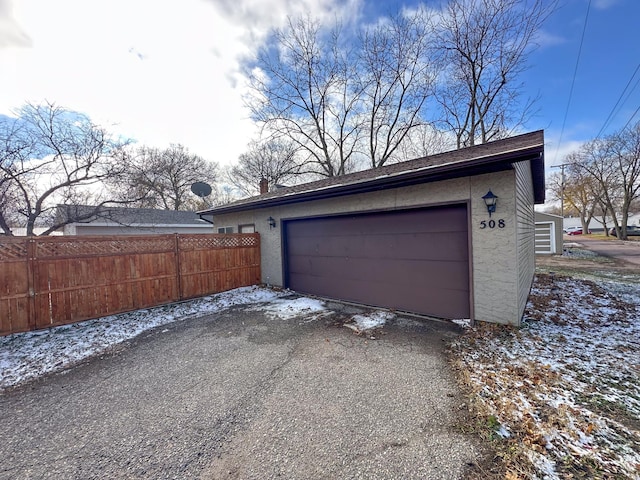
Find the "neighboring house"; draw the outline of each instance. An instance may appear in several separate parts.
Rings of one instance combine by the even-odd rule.
[[[14,227],[10,229],[13,236],[26,236],[27,232],[26,227]],[[35,227],[33,231],[34,235],[39,236],[48,229],[45,227]],[[62,232],[52,232],[51,235],[62,235]],[[4,235],[1,231],[0,235]]]
[[[627,224],[629,225],[640,226],[640,213],[636,214],[629,215]]]
[[[539,212],[535,212],[535,254],[561,254],[563,251],[563,220],[561,216]]]
[[[211,233],[212,224],[202,219],[196,212],[122,207],[100,207],[96,215],[90,215],[97,207],[80,205],[59,205],[57,215],[63,219],[74,218],[84,218],[83,220],[70,223],[63,227],[63,235],[129,235],[152,234],[181,233]]]
[[[534,276],[535,263],[534,244],[535,239],[534,204],[544,203],[544,140],[542,130],[532,133],[459,150],[277,190],[201,212],[213,216],[215,228],[227,228],[235,233],[247,227],[261,233],[262,282],[285,287],[304,293],[444,318],[464,318],[515,325],[520,323]],[[496,208],[490,215],[484,199],[490,191],[498,197]]]
[[[582,228],[582,225],[580,217],[565,217],[563,220],[563,230],[566,231],[571,228],[575,228],[579,227]],[[603,226],[601,217],[593,217],[588,225],[588,229],[592,232],[596,233],[605,231]],[[608,228],[613,227],[613,221],[610,217],[606,219]]]
[[[589,230],[594,233],[604,233],[604,228],[601,217],[593,217],[588,226]],[[578,217],[565,217],[563,222],[564,230],[571,228],[582,227],[581,219]],[[627,225],[633,225],[640,226],[640,214],[630,214],[628,218]],[[612,217],[607,217],[606,222],[607,228],[610,229],[614,227],[614,222]],[[619,222],[622,220],[618,216]]]

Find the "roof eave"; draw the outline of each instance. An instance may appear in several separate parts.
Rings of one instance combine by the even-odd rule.
[[[351,183],[333,186],[328,188],[294,193],[262,199],[258,198],[254,201],[235,205],[222,206],[214,209],[198,212],[200,214],[212,214],[217,215],[278,206],[307,201],[318,200],[379,190],[432,182],[499,171],[511,168],[513,163],[524,161],[532,161],[532,172],[534,187],[534,197],[535,203],[544,203],[544,182],[543,143],[513,152],[509,152],[495,155],[489,158],[485,157],[459,162],[403,172],[398,174]],[[540,185],[540,169],[542,173],[542,189]]]

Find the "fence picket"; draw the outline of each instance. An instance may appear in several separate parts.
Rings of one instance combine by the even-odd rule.
[[[8,334],[66,324],[133,310],[211,294],[260,282],[260,234],[171,234],[138,236],[0,238],[0,336]]]

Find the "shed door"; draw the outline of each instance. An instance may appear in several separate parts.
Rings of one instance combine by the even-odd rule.
[[[285,275],[287,287],[299,292],[445,318],[470,318],[468,223],[466,205],[451,206],[401,211],[383,212],[285,221]]]
[[[535,254],[555,254],[555,233],[554,224],[551,222],[537,222],[535,225]]]

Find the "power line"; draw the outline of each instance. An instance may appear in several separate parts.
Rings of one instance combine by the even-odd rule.
[[[623,90],[614,106],[606,119],[602,127],[598,133],[595,138],[599,138],[608,125],[622,99],[634,78],[640,69],[640,62]],[[632,92],[633,92],[640,82],[640,76],[627,96],[620,106],[620,109],[629,98]]]
[[[622,129],[621,132],[624,132],[629,124],[637,114],[640,110],[640,106],[639,106],[632,115]]]
[[[571,102],[580,59],[588,20],[591,4],[591,0],[589,0],[581,37],[579,49],[574,70],[573,75],[569,96],[566,108],[562,125],[561,132],[556,151],[554,158],[557,158],[565,127],[569,109]]]

